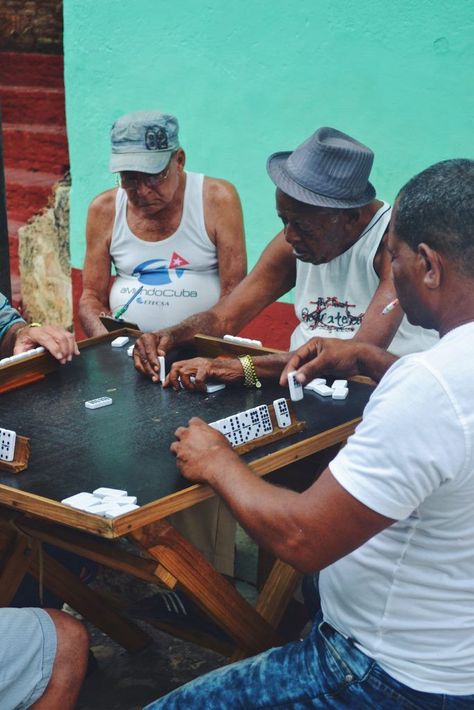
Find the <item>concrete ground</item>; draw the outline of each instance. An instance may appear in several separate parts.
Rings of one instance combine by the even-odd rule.
[[[149,625],[139,621],[153,638],[153,644],[141,652],[130,654],[91,625],[87,625],[91,636],[91,647],[99,667],[85,680],[76,710],[138,710],[154,699],[195,678],[226,663],[226,658],[214,652],[191,643],[182,641],[155,629]],[[255,585],[257,561],[256,547],[240,528],[237,535],[236,575],[239,580],[238,588],[251,602],[257,597]],[[113,595],[133,603],[156,592],[156,587],[108,570],[100,569],[96,584]]]

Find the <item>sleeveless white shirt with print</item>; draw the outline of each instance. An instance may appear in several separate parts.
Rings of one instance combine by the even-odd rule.
[[[297,261],[297,274],[295,292],[295,313],[300,322],[292,334],[290,349],[295,350],[313,337],[334,337],[342,339],[350,339],[357,333],[369,304],[379,284],[379,278],[374,269],[374,259],[378,248],[390,221],[391,207],[384,202],[364,231],[361,237],[350,249],[328,263],[317,265]],[[438,333],[409,324],[405,316],[388,350],[398,356],[413,352],[426,350],[438,341]]]
[[[116,210],[110,252],[117,274],[109,296],[110,307],[113,314],[126,303],[142,284],[144,288],[122,317],[128,321],[136,323],[142,331],[150,331],[174,325],[193,314],[211,308],[220,298],[220,285],[216,247],[210,240],[205,227],[203,201],[203,175],[187,172],[182,216],[180,224],[175,233],[159,242],[144,241],[132,233],[127,222],[127,193],[119,187],[116,196]]]

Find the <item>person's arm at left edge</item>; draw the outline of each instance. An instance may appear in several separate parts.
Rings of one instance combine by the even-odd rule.
[[[255,475],[231,448],[224,436],[197,418],[192,418],[188,427],[181,427],[175,432],[178,440],[170,446],[181,472],[189,481],[209,484],[225,502],[239,522],[256,541],[276,556],[304,573],[318,571],[346,555],[394,522],[364,505],[346,491],[327,469],[313,485],[303,493],[297,493],[268,483]]]
[[[0,356],[5,357],[27,351],[38,346],[44,347],[63,364],[71,360],[73,355],[78,355],[79,351],[73,335],[62,328],[55,326],[44,326],[32,327],[27,325],[20,315],[8,302],[4,296],[0,293]]]
[[[382,239],[374,259],[374,268],[379,278],[379,284],[364,315],[361,326],[355,335],[353,341],[365,342],[385,349],[389,348],[391,342],[401,323],[404,313],[398,303],[390,313],[383,314],[384,308],[397,298],[391,272],[391,258],[387,246],[387,232]]]
[[[224,180],[205,177],[203,191],[205,226],[209,237],[216,245],[221,292],[219,293],[221,298],[230,293],[245,276],[247,272],[247,262],[242,210],[238,193],[232,184]]]

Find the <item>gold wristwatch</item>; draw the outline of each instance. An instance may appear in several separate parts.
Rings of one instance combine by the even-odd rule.
[[[244,387],[252,387],[261,388],[262,384],[258,378],[254,362],[250,355],[245,355],[243,356],[239,356],[238,358],[242,366],[244,374]]]

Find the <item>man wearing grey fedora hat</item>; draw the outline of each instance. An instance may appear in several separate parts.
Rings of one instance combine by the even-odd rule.
[[[299,323],[291,338],[290,350],[295,350],[314,337],[353,338],[391,349],[397,355],[427,349],[437,337],[434,333],[409,324],[399,306],[383,316],[384,307],[395,298],[390,269],[390,259],[385,243],[391,212],[390,205],[378,199],[369,178],[374,156],[370,149],[355,139],[333,128],[324,127],[319,129],[295,150],[275,153],[267,161],[267,172],[276,186],[276,209],[283,223],[283,229],[266,248],[253,270],[229,296],[211,309],[192,317],[175,327],[142,336],[135,350],[135,366],[144,374],[156,380],[159,368],[157,357],[176,345],[190,341],[196,332],[220,336],[227,332],[236,333],[265,307],[295,287],[295,310]],[[174,364],[170,377],[171,385],[178,388],[178,376],[189,389],[199,388],[208,377],[251,385],[239,360],[195,360]],[[257,379],[279,377],[288,355],[253,357]]]

